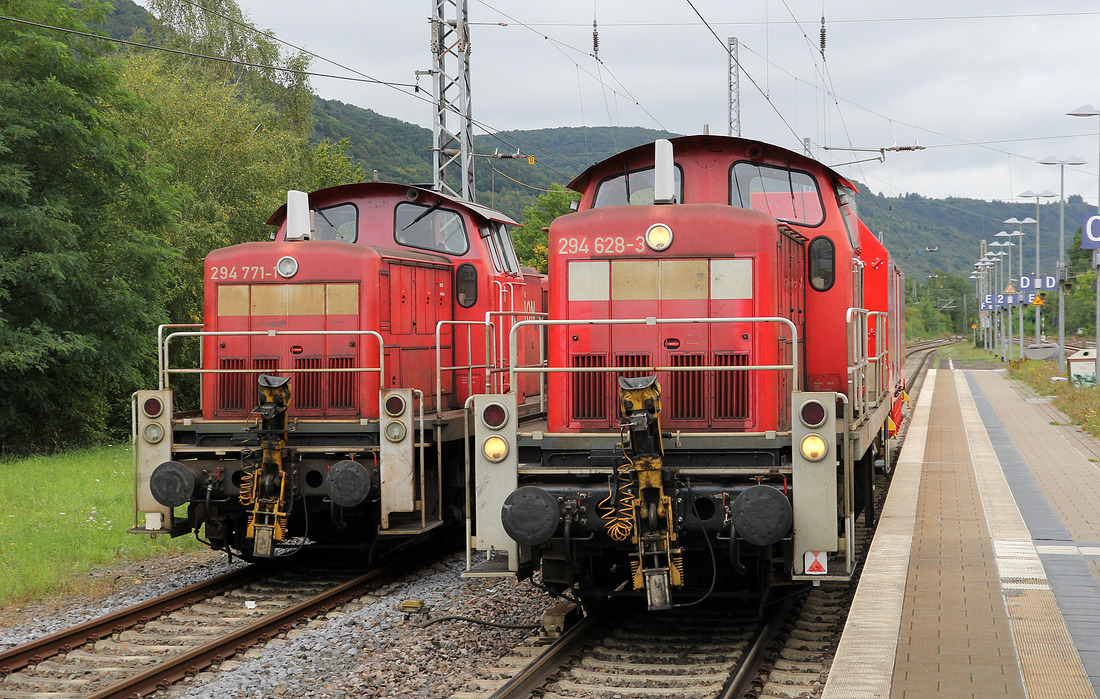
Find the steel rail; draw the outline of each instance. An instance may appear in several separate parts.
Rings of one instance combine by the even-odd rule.
[[[560,668],[568,656],[572,655],[596,628],[595,616],[588,616],[564,633],[517,673],[490,695],[489,699],[520,699],[529,697],[534,690],[544,685],[550,676]]]
[[[240,653],[252,645],[269,640],[279,633],[284,633],[300,622],[326,612],[362,595],[377,579],[436,558],[448,549],[435,544],[398,562],[388,563],[329,590],[289,607],[266,616],[256,622],[180,654],[166,658],[164,662],[145,671],[119,681],[94,693],[84,695],[82,699],[119,699],[143,696],[168,687],[186,677],[196,675],[204,668]]]
[[[36,664],[50,657],[111,635],[148,621],[156,617],[199,602],[245,584],[261,577],[269,572],[266,566],[253,565],[246,568],[226,573],[204,581],[117,611],[16,647],[0,652],[0,677],[9,675],[31,664]]]

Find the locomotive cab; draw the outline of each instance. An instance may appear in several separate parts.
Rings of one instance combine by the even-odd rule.
[[[846,180],[814,160],[780,148],[743,139],[703,136],[633,149],[593,166],[569,185],[583,194],[578,212],[557,218],[550,227],[550,320],[521,322],[514,336],[545,328],[550,341],[548,367],[514,364],[511,374],[545,373],[550,387],[546,420],[502,436],[475,419],[474,459],[478,500],[475,547],[489,556],[484,564],[470,564],[468,575],[540,572],[550,589],[576,588],[588,600],[615,595],[643,596],[652,610],[711,595],[762,594],[776,585],[849,579],[853,571],[857,468],[883,448],[897,351],[896,335],[885,330],[869,345],[869,328],[880,319],[865,307],[859,224]],[[504,459],[495,465],[485,461],[485,439],[505,441]],[[497,397],[485,396],[475,413]]]
[[[272,241],[246,243],[210,252],[205,261],[204,314],[202,326],[161,328],[160,389],[135,394],[136,533],[200,533],[210,545],[260,557],[272,556],[292,538],[330,545],[362,546],[416,536],[439,527],[463,501],[464,402],[490,389],[516,391],[521,412],[538,412],[538,377],[510,383],[504,378],[509,357],[501,348],[513,323],[545,314],[544,276],[519,266],[506,228],[516,223],[496,211],[426,189],[386,183],[369,183],[292,193],[268,223],[277,227]],[[534,337],[518,351],[523,361],[537,363],[541,343]],[[273,416],[271,386],[281,386],[279,418]],[[198,367],[179,367],[188,352],[198,359]]]

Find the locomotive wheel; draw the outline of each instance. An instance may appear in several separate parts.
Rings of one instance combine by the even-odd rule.
[[[658,524],[657,507],[656,503],[650,503],[648,506],[648,525],[650,531],[656,531],[658,528]]]

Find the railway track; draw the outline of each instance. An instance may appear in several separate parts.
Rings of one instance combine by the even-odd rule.
[[[640,613],[612,623],[607,616],[588,616],[553,643],[542,637],[532,637],[484,673],[476,688],[452,695],[452,699],[507,699],[540,695],[543,699],[689,697],[776,699],[815,695],[825,683],[830,662],[844,625],[858,579],[848,584],[822,584],[792,597],[790,610],[769,615],[766,619],[730,616],[727,605],[679,616],[675,613]],[[958,340],[953,338],[909,345],[906,355],[910,362],[908,392],[920,381],[935,350]],[[888,474],[881,473],[876,476],[876,511],[881,511],[888,490]],[[866,551],[874,532],[860,523],[856,535],[859,551]]]
[[[776,620],[762,625],[754,613],[739,613],[727,605],[709,605],[658,613],[635,611],[612,620],[608,615],[589,616],[550,644],[533,638],[499,661],[497,668],[487,670],[480,690],[453,695],[453,699],[515,699],[535,694],[546,699],[586,699],[592,697],[738,697],[745,691],[768,640],[776,631]]]
[[[361,596],[411,567],[441,556],[439,546],[423,547],[400,561],[373,566],[369,570],[311,569],[306,565],[276,571],[270,566],[253,565],[24,645],[0,653],[0,699],[100,699],[145,696],[199,672]]]

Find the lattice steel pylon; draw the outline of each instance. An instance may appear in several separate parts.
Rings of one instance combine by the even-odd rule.
[[[431,19],[431,48],[433,56],[433,77],[435,117],[433,121],[433,185],[436,190],[471,201],[475,199],[472,124],[470,93],[470,46],[468,24],[467,0],[432,0],[433,11]],[[459,119],[459,127],[453,130],[447,127],[448,116]],[[448,10],[454,14],[450,19],[446,15]]]
[[[740,104],[738,49],[738,41],[736,37],[728,37],[729,63],[729,81],[728,85],[729,101],[729,135],[741,137]]]

